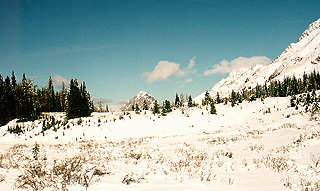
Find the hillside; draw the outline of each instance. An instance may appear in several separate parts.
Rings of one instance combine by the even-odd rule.
[[[319,189],[320,169],[319,170],[320,155],[319,151],[320,135],[318,121],[311,119],[310,113],[305,113],[302,106],[297,110],[292,107],[288,107],[290,100],[289,96],[282,98],[268,98],[263,101],[244,102],[234,107],[229,105],[217,104],[218,115],[209,115],[207,110],[196,108],[190,108],[184,111],[189,117],[185,116],[179,108],[163,117],[154,116],[151,112],[141,115],[132,112],[128,115],[123,116],[123,112],[107,113],[94,113],[92,117],[70,120],[65,123],[57,122],[63,120],[64,113],[52,113],[57,124],[41,134],[44,124],[43,119],[33,122],[17,123],[13,121],[0,129],[1,140],[0,187],[4,190],[10,190],[26,183],[25,187],[30,188],[28,180],[32,180],[34,185],[51,190],[59,188],[65,183],[68,190],[126,190],[163,190],[168,189],[183,190],[290,190]],[[7,133],[7,127],[14,127],[18,125],[26,127],[25,134],[17,135]],[[71,165],[79,166],[69,171],[55,171],[60,168],[71,169]],[[64,181],[69,172],[72,178],[70,183]]]
[[[228,96],[232,90],[238,91],[254,87],[258,84],[264,84],[276,79],[281,80],[286,76],[292,77],[294,75],[299,78],[302,77],[304,72],[310,73],[314,70],[319,71],[320,69],[320,18],[318,20],[309,25],[309,27],[302,34],[298,41],[298,42],[290,44],[273,62],[265,66],[259,65],[252,67],[233,72],[226,78],[215,84],[210,92],[211,96],[215,96],[217,92],[224,96]],[[201,103],[201,102],[204,97],[204,92],[194,99],[197,103]]]

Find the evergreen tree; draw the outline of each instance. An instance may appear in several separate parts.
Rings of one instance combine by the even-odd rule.
[[[170,101],[169,100],[165,100],[163,106],[163,111],[164,113],[168,113],[172,111]]]
[[[136,102],[135,107],[135,111],[138,112],[140,111],[138,104]]]
[[[223,101],[220,97],[219,92],[217,92],[216,97],[216,103],[218,103],[218,104],[223,102]]]
[[[188,107],[194,107],[195,105],[193,102],[191,95],[189,95],[188,98]]]
[[[60,103],[61,107],[61,111],[66,111],[66,102],[67,90],[66,90],[64,82],[62,82],[62,89],[60,93],[59,94],[59,98],[61,105]]]
[[[93,106],[93,101],[92,103],[91,98],[89,93],[86,89],[86,86],[84,81],[80,86],[81,96],[81,102],[82,116],[86,117],[90,116],[92,112],[94,107]]]
[[[5,105],[5,86],[1,73],[0,75],[0,126],[5,125],[7,123],[6,114],[6,108],[4,107]]]
[[[207,106],[213,102],[213,101],[208,91],[206,91],[204,99],[202,100],[202,104],[203,106]]]
[[[230,99],[231,103],[231,106],[234,107],[236,102],[237,98],[236,94],[234,90],[232,90]]]
[[[16,104],[12,104],[16,102],[15,98],[16,98],[14,93],[14,89],[12,87],[10,80],[11,79],[7,76],[4,82],[3,86],[4,90],[3,88],[4,93],[3,98],[3,109],[4,107],[3,113],[3,117],[5,124],[16,117],[16,112],[15,114],[16,108]]]
[[[11,106],[9,109],[11,110],[12,115],[12,119],[16,118],[17,102],[16,92],[17,84],[16,77],[14,71],[12,71],[11,80],[12,97],[12,99],[11,97],[9,101]]]
[[[182,103],[177,93],[176,92],[175,100],[174,104],[176,108],[177,107],[178,108],[182,106]]]
[[[296,105],[296,97],[295,96],[291,96],[290,101],[290,105],[291,107],[295,107]]]
[[[159,114],[160,112],[159,106],[157,100],[155,100],[153,111],[153,114]]]
[[[149,110],[148,104],[147,103],[145,99],[143,102],[143,108],[141,109],[145,110]]]
[[[210,105],[210,114],[217,114],[217,113],[214,102],[211,102]]]
[[[89,92],[87,92],[85,84],[86,83],[82,83],[79,88],[79,85],[77,79],[71,79],[70,84],[70,88],[69,92],[67,96],[67,102],[68,104],[66,112],[67,112],[67,117],[71,119],[71,118],[86,117],[90,116],[93,110],[93,104],[90,98],[90,96]]]
[[[33,94],[32,83],[31,81],[27,79],[25,74],[23,74],[23,77],[21,83],[17,84],[17,108],[16,117],[24,121],[29,120],[33,120],[37,118],[37,114],[36,112]]]
[[[48,82],[47,94],[48,104],[48,108],[47,108],[49,112],[56,111],[55,108],[55,94],[53,86],[53,82],[51,77],[50,75]]]
[[[308,92],[305,100],[305,105],[310,105],[311,101],[311,97],[309,93]]]

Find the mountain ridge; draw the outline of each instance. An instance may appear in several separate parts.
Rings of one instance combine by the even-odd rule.
[[[310,73],[314,70],[319,71],[320,69],[320,18],[308,26],[308,27],[302,34],[296,43],[292,43],[273,61],[269,64],[264,66],[258,65],[248,68],[243,69],[236,71],[230,73],[228,77],[223,79],[213,86],[212,90],[208,93],[213,97],[219,92],[220,96],[224,97],[229,96],[232,90],[237,91],[244,89],[249,89],[254,87],[258,84],[268,83],[272,80],[281,80],[287,76],[294,76],[298,78],[302,77],[304,72],[306,73]],[[196,103],[200,103],[204,97],[205,92],[194,98]]]

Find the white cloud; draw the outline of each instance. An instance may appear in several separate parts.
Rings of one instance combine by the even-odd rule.
[[[186,66],[188,67],[183,70],[187,73],[195,73],[196,71],[196,69],[194,69],[195,63],[195,58],[197,57],[193,57],[189,62],[188,66]]]
[[[188,69],[193,69],[195,65],[195,58],[197,57],[193,57],[190,61],[188,67]]]
[[[190,78],[186,80],[185,83],[188,83],[194,81],[192,80],[194,79]]]
[[[66,89],[68,87],[69,81],[69,80],[61,76],[57,75],[56,74],[53,78],[52,76],[53,86],[56,88],[62,88],[62,83],[64,83]]]
[[[142,74],[142,76],[146,78],[147,82],[150,83],[157,81],[165,80],[169,78],[169,77],[173,75],[176,76],[182,76],[186,75],[186,72],[180,69],[180,64],[174,62],[164,61],[159,61],[152,72],[147,72]]]
[[[214,74],[215,73],[228,73],[242,69],[251,67],[257,65],[266,65],[270,63],[272,61],[268,58],[263,56],[258,56],[254,57],[248,58],[243,57],[239,57],[235,59],[230,61],[230,62],[226,60],[221,61],[219,64],[215,65],[213,65],[211,70],[208,70],[204,72],[204,75],[209,76]]]
[[[187,86],[185,84],[177,87],[176,86],[177,89],[186,88]]]

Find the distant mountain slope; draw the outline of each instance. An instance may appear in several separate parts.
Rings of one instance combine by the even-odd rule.
[[[132,106],[138,104],[138,105],[141,110],[143,106],[143,102],[146,101],[146,102],[149,107],[149,108],[153,106],[155,99],[154,97],[147,92],[143,91],[141,91],[136,95],[134,96],[119,109],[123,111],[131,110]]]
[[[301,36],[298,40],[298,42],[290,44],[273,62],[265,66],[259,65],[252,67],[233,72],[226,78],[215,84],[210,92],[211,96],[215,96],[217,92],[224,97],[230,95],[232,90],[239,91],[245,88],[255,87],[258,84],[262,84],[267,83],[274,79],[282,80],[286,76],[292,76],[294,75],[299,78],[303,76],[303,72],[310,73],[314,70],[319,71],[320,69],[320,17],[318,20],[309,25],[308,29],[303,32]],[[196,103],[200,103],[204,97],[204,92],[194,99]]]

